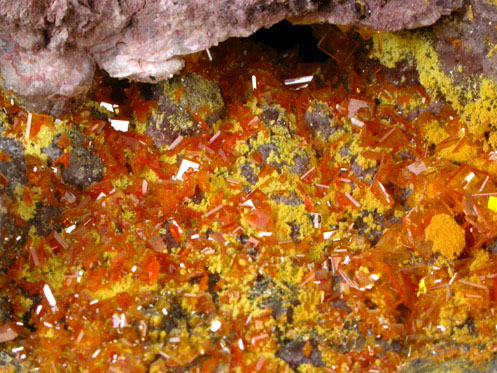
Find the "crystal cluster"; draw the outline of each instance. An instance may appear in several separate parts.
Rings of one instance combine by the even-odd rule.
[[[47,371],[78,370],[118,372],[213,371],[396,371],[402,367],[415,372],[439,360],[452,359],[471,371],[490,361],[497,347],[497,272],[496,157],[485,141],[471,135],[453,109],[420,87],[415,68],[407,64],[394,71],[368,58],[375,34],[349,32],[347,39],[332,28],[320,47],[333,57],[327,62],[301,64],[296,51],[280,55],[249,42],[231,40],[205,54],[189,55],[183,75],[157,86],[112,82],[102,74],[96,78],[90,99],[79,110],[56,119],[21,110],[4,92],[0,144],[0,227],[2,234],[0,261],[0,360],[14,369]]]

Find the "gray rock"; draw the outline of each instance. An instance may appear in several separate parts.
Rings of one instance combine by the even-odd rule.
[[[50,165],[54,162],[64,154],[63,150],[59,147],[57,143],[60,137],[61,136],[56,136],[53,140],[49,147],[44,148],[42,149],[42,153],[47,155],[48,164]]]
[[[93,151],[82,146],[78,145],[70,151],[68,167],[62,167],[62,179],[67,183],[80,188],[84,188],[95,182],[101,181],[103,177],[103,163],[100,157],[92,152]]]
[[[24,148],[20,142],[14,139],[0,136],[0,151],[9,157],[9,161],[0,161],[0,173],[7,178],[7,183],[5,186],[5,191],[12,196],[17,185],[24,185],[26,182],[26,166],[24,158]]]
[[[28,233],[29,227],[25,225],[23,226],[18,223],[13,216],[9,214],[9,207],[12,201],[5,193],[0,192],[0,273],[5,272],[12,264],[26,240]]]
[[[459,358],[450,359],[443,361],[439,361],[433,358],[417,359],[411,362],[400,369],[400,372],[407,373],[448,373],[457,372],[466,373],[487,372],[489,373],[497,371],[497,359],[495,356],[488,362],[478,364]]]
[[[335,132],[341,127],[333,124],[332,115],[328,110],[325,105],[320,104],[316,104],[314,108],[310,108],[304,115],[304,122],[306,126],[311,132],[315,137],[319,135],[326,140]]]
[[[309,169],[310,160],[308,155],[306,154],[297,154],[293,157],[293,161],[294,163],[292,166],[290,171],[295,174],[301,176],[306,173]]]
[[[311,339],[310,343],[313,348],[308,356],[305,355],[303,349],[306,343],[305,341],[301,340],[292,340],[286,342],[282,344],[281,349],[277,352],[277,356],[289,364],[290,367],[296,370],[300,365],[305,364],[309,364],[315,367],[322,367],[326,365],[322,362],[321,353],[317,348],[317,343]]]
[[[169,221],[164,224],[163,228],[164,232],[160,235],[163,242],[167,248],[168,251],[171,252],[171,250],[175,248],[180,247],[180,244],[174,237],[171,233],[170,228],[170,223]]]
[[[489,2],[477,0],[472,0],[467,2],[471,8],[471,12],[465,9],[453,17],[444,18],[433,27],[432,35],[435,49],[439,57],[442,70],[453,78],[456,84],[466,86],[473,81],[468,82],[468,77],[474,77],[480,74],[494,80],[497,80],[497,53],[490,53],[493,45],[497,44],[497,34],[495,28],[497,21],[497,8]],[[457,66],[463,66],[460,71]]]
[[[258,177],[254,168],[253,162],[248,162],[240,166],[240,171],[242,175],[242,177],[243,175],[249,184],[254,185],[258,182]]]
[[[361,166],[354,160],[351,165],[351,170],[355,177],[363,181],[370,183],[372,183],[378,169],[378,167],[377,166],[368,168],[365,169]]]
[[[24,361],[19,360],[13,356],[14,354],[3,349],[0,353],[0,371],[5,372],[24,372],[33,371],[34,368]]]
[[[260,276],[258,276],[255,281],[249,293],[249,299],[253,300],[258,304],[259,308],[263,309],[267,307],[272,310],[272,316],[277,319],[285,315],[288,322],[291,323],[293,318],[293,307],[299,304],[297,290],[293,287],[275,283],[271,278]]]
[[[354,223],[354,229],[356,229],[359,235],[367,237],[373,247],[376,244],[383,234],[383,232],[386,227],[386,217],[382,214],[378,213],[374,211],[370,213],[366,212],[368,211],[363,211],[359,217],[357,217]],[[364,219],[368,217],[371,214],[373,218],[374,222],[378,227],[375,229],[370,228],[368,224]]]
[[[11,301],[7,298],[9,297],[1,296],[0,297],[0,324],[4,324],[7,322],[11,321],[12,317]]]
[[[224,112],[224,103],[219,86],[215,83],[193,73],[190,73],[175,77],[166,82],[153,86],[149,98],[158,102],[158,109],[151,114],[150,119],[147,123],[145,134],[151,138],[157,147],[171,144],[177,136],[194,136],[202,132],[202,127],[194,117],[195,112],[209,126],[221,118]],[[177,100],[175,96],[179,89],[183,91]]]
[[[36,209],[36,213],[35,217],[29,223],[35,227],[38,235],[42,236],[46,236],[53,231],[59,231],[62,229],[62,225],[58,221],[61,211],[59,207],[51,205],[45,205],[37,202]]]

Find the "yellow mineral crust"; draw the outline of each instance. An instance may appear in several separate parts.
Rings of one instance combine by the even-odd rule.
[[[461,146],[458,141],[437,151],[437,155],[454,162],[472,162],[477,155],[479,147],[473,144],[464,144]],[[424,124],[421,130],[426,140],[436,145],[439,145],[451,137],[449,133],[444,128],[442,124],[437,119]],[[461,130],[459,136],[464,137],[464,132]]]
[[[432,44],[432,40],[428,34],[419,31],[415,32],[382,33],[378,44],[378,38],[374,38],[375,49],[371,57],[376,57],[387,67],[394,68],[398,62],[408,59],[415,60],[421,84],[433,95],[441,94],[451,103],[453,108],[457,111],[467,126],[470,133],[478,137],[482,136],[489,129],[493,132],[491,125],[497,113],[497,84],[489,79],[482,76],[475,77],[471,83],[471,87],[475,86],[475,89],[464,86],[456,85],[451,77],[442,71],[437,53]],[[489,142],[494,148],[497,144],[492,136]]]
[[[440,253],[448,259],[456,259],[461,253],[465,246],[465,232],[450,215],[442,213],[433,216],[430,223],[426,229],[425,232],[427,240],[433,242],[433,251]]]

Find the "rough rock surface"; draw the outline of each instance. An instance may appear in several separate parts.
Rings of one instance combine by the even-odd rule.
[[[204,50],[230,37],[245,37],[262,27],[268,27],[286,18],[300,23],[325,22],[343,24],[360,24],[380,30],[396,30],[431,25],[442,16],[461,7],[463,0],[272,0],[221,0],[217,1],[193,0],[184,1],[168,0],[147,2],[143,0],[24,0],[14,1],[0,0],[0,72],[5,88],[18,94],[29,110],[56,113],[69,108],[89,87],[97,65],[114,77],[153,82],[167,79],[183,67],[181,56]]]
[[[145,132],[154,142],[157,147],[169,145],[179,136],[188,136],[197,135],[203,130],[193,116],[198,115],[208,127],[221,118],[224,108],[224,104],[220,89],[218,85],[195,74],[191,73],[177,76],[161,84],[153,85],[148,99],[152,99],[158,103],[158,109],[152,113]]]
[[[68,167],[62,169],[62,177],[65,182],[81,188],[85,188],[94,182],[101,181],[103,174],[103,161],[89,149],[82,146],[76,146],[70,153],[70,157]]]
[[[495,27],[497,23],[497,11],[495,3],[485,1],[471,0],[464,10],[453,17],[443,19],[433,27],[434,46],[440,59],[441,67],[445,73],[451,76],[458,85],[468,84],[467,77],[481,74],[494,80],[497,80],[497,55],[495,47],[497,43],[497,33]],[[457,68],[462,65],[462,69]]]
[[[17,185],[22,185],[26,183],[26,177],[25,175],[26,167],[24,159],[24,150],[22,144],[17,140],[0,136],[0,153],[4,156],[3,160],[0,160],[0,172],[3,176],[0,177],[7,179],[7,183],[5,186],[5,191],[12,196]]]
[[[304,115],[304,121],[307,127],[311,132],[314,136],[320,136],[325,139],[328,139],[339,127],[333,125],[332,116],[329,112],[325,106],[318,103],[313,109],[314,110],[309,109]]]
[[[28,231],[28,227],[18,225],[14,217],[10,215],[9,210],[12,200],[0,190],[0,273],[4,272],[9,268],[18,252],[24,243],[26,239]]]
[[[103,164],[102,160],[93,150],[90,139],[78,130],[72,130],[69,134],[73,146],[69,154],[69,162],[67,166],[62,169],[62,177],[65,183],[67,183],[79,188],[84,188],[95,182],[101,181],[103,177]],[[53,161],[52,155],[53,156],[59,155],[53,150],[53,146],[51,150],[45,151],[49,157],[49,161]]]
[[[341,25],[346,24],[359,24],[378,30],[388,30],[395,31],[405,29],[410,29],[430,25],[434,23],[443,15],[448,15],[454,10],[460,8],[463,4],[464,0],[442,0],[438,1],[412,0],[408,1],[402,0],[357,0],[353,1],[323,1],[317,12],[309,13],[302,16],[296,22],[316,23],[320,23],[324,22]]]

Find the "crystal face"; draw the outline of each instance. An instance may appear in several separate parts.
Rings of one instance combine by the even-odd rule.
[[[89,99],[79,110],[56,119],[24,111],[3,93],[0,132],[0,286],[0,359],[11,355],[22,369],[112,371],[248,371],[321,370],[394,371],[403,367],[412,371],[437,359],[461,359],[470,370],[491,359],[497,345],[497,260],[496,169],[494,152],[481,139],[471,136],[449,105],[427,94],[418,84],[393,84],[390,70],[367,58],[370,42],[356,35],[352,41],[335,31],[320,44],[333,46],[332,60],[318,63],[300,63],[297,52],[281,55],[245,41],[228,41],[207,54],[188,59],[184,73],[170,82],[152,86],[137,83],[122,85],[98,75]]]

